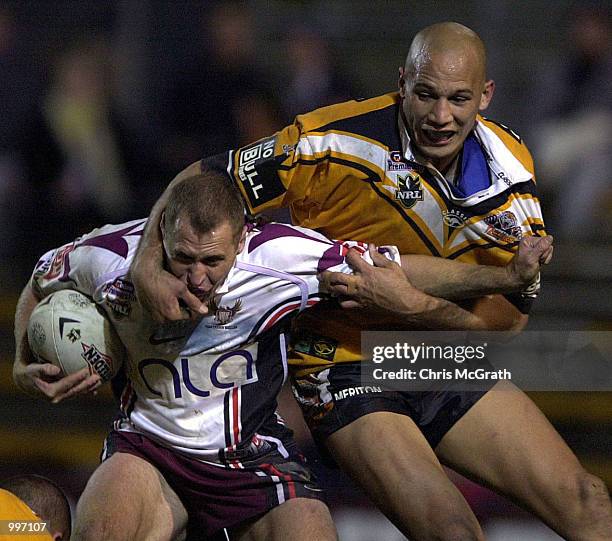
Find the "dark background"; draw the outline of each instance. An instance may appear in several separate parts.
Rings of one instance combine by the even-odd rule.
[[[371,96],[396,89],[398,71],[414,33],[424,26],[449,19],[464,23],[478,32],[488,46],[489,76],[497,81],[496,94],[487,115],[506,124],[522,135],[534,154],[545,218],[556,238],[555,259],[544,275],[543,293],[532,314],[531,328],[610,331],[612,323],[612,236],[611,229],[612,75],[609,2],[477,0],[397,1],[373,2],[364,0],[208,2],[22,0],[0,4],[0,448],[0,478],[19,472],[38,472],[58,480],[75,502],[94,467],[114,409],[109,391],[56,406],[34,401],[18,392],[11,381],[13,315],[16,298],[39,254],[101,224],[145,216],[165,185],[181,168],[205,155],[254,140],[288,124],[295,114],[347,98]],[[532,395],[589,469],[612,484],[612,398],[610,393],[550,393]],[[343,476],[316,465],[322,475],[343,541],[402,538]],[[554,539],[551,533],[498,497],[457,477],[457,482],[487,528],[491,539]],[[283,408],[315,462],[317,458],[289,395],[283,398]]]

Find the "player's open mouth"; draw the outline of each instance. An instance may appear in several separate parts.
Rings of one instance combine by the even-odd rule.
[[[455,131],[443,130],[437,131],[433,130],[423,129],[422,132],[427,142],[434,146],[442,146],[448,143],[452,139],[455,134]]]
[[[192,294],[196,296],[200,301],[204,302],[208,300],[210,295],[208,294],[211,292],[208,292],[202,289],[198,288],[191,288],[190,286],[189,290]]]

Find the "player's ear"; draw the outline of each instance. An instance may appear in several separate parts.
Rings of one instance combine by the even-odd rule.
[[[399,93],[402,98],[405,98],[405,72],[404,67],[400,66],[399,69],[399,82],[398,80]]]
[[[495,88],[495,83],[492,79],[485,82],[483,91],[481,95],[479,106],[479,111],[484,111],[488,106],[493,96]]]
[[[240,238],[237,249],[237,253],[241,252],[244,247],[248,230],[248,228],[247,224],[245,224],[242,229],[241,233],[240,234]]]
[[[165,211],[163,211],[161,217],[159,225],[162,236],[163,238],[165,235]]]

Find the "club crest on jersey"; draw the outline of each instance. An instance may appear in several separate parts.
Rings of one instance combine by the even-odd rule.
[[[522,230],[515,215],[510,211],[505,211],[495,215],[485,217],[484,221],[487,225],[486,233],[496,239],[503,242],[510,243],[518,241],[522,238]]]
[[[296,352],[304,353],[314,357],[326,360],[333,360],[338,345],[338,341],[320,335],[308,334],[305,333],[297,339],[294,344],[293,347]]]
[[[408,170],[409,166],[404,160],[402,153],[399,151],[391,151],[387,160],[387,170],[390,171]]]
[[[219,306],[213,298],[210,301],[208,306],[210,311],[214,313],[214,319],[216,324],[223,326],[229,324],[233,320],[235,316],[242,308],[242,299],[239,298],[234,304],[233,306]]]
[[[397,188],[395,197],[405,208],[410,209],[419,201],[423,201],[423,190],[421,182],[421,178],[417,173],[410,171],[403,175],[397,175]]]
[[[455,209],[449,210],[442,210],[442,217],[443,221],[448,227],[455,228],[459,228],[464,226],[468,218],[465,214],[460,211]]]

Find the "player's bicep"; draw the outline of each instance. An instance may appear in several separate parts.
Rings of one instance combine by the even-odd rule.
[[[268,210],[286,207],[297,201],[306,199],[313,183],[317,181],[320,171],[319,162],[310,146],[308,139],[302,131],[301,126],[298,121],[273,135],[231,152],[227,156],[226,163],[227,171],[233,181],[240,190],[247,205],[252,213],[258,213]]]

